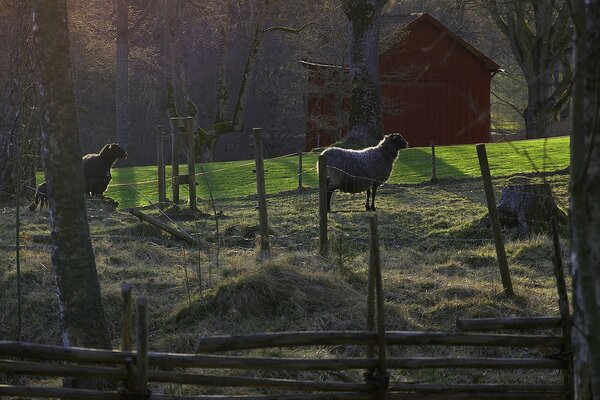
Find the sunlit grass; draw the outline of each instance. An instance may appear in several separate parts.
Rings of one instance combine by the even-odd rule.
[[[555,138],[486,144],[491,172],[493,176],[504,176],[522,173],[555,171],[569,166],[569,137]],[[209,163],[196,165],[197,181],[197,196],[205,201],[211,197],[217,199],[243,197],[257,193],[253,160]],[[105,195],[118,201],[121,208],[125,208],[148,205],[158,200],[157,171],[156,165],[141,167],[117,168],[112,169],[113,179]],[[479,164],[474,145],[436,146],[436,174],[438,178],[470,178],[480,176]],[[402,150],[388,182],[396,184],[414,184],[428,181],[431,177],[431,149],[427,147]],[[265,160],[266,192],[271,194],[298,189],[298,155],[293,155]],[[316,166],[318,153],[303,154],[303,187],[314,187],[318,186]],[[167,197],[171,199],[171,168],[167,165]],[[180,190],[180,199],[188,199],[187,186],[183,185]],[[180,174],[187,174],[187,165],[181,165]]]

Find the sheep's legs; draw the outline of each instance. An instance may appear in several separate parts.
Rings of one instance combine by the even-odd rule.
[[[371,207],[371,211],[376,211],[375,204],[375,199],[377,188],[376,184],[375,186],[374,184],[372,187],[372,191],[371,202],[372,200]]]
[[[327,193],[327,211],[330,212],[331,212],[331,201],[333,193],[333,190],[328,190]]]
[[[370,188],[366,190],[367,197],[366,199],[366,203],[365,205],[366,211],[370,211],[371,210],[369,201],[371,194],[371,190]]]

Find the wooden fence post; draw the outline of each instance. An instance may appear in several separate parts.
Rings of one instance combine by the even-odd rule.
[[[124,283],[121,288],[121,292],[123,300],[122,315],[121,346],[121,351],[132,351],[133,347],[133,332],[132,319],[133,315],[132,296],[132,291],[130,283]],[[125,362],[128,377],[127,380],[127,389],[130,391],[135,389],[136,381],[134,371],[134,360],[130,357],[126,357]]]
[[[435,145],[435,142],[431,140],[431,154],[432,170],[431,183],[437,183],[436,166]]]
[[[261,239],[260,242],[260,251],[263,256],[270,256],[269,229],[267,212],[265,183],[264,164],[263,146],[262,137],[262,132],[261,128],[253,128],[254,138],[255,162],[258,200],[259,218],[259,227]]]
[[[320,155],[318,159],[319,192],[319,209],[320,231],[320,255],[324,257],[328,255],[327,218],[328,211],[327,176],[327,165],[325,157],[326,156]]]
[[[172,157],[171,155],[172,171],[171,175],[172,177],[172,200],[175,205],[179,205],[180,198],[179,183],[179,169],[178,146],[179,122],[179,118],[171,118],[171,149]]]
[[[368,382],[375,386],[378,391],[378,399],[384,399],[389,383],[389,377],[386,370],[387,364],[385,333],[385,320],[384,299],[381,270],[379,246],[378,223],[378,216],[376,213],[370,217],[370,227],[371,235],[369,261],[368,300],[369,306],[368,321],[368,330],[373,330],[374,326],[374,305],[373,296],[376,300],[377,322],[377,336],[378,358],[378,365],[377,370],[370,371],[368,378]],[[368,351],[368,356],[373,357],[375,353],[371,345]]]
[[[162,125],[158,125],[157,134],[157,152],[158,186],[158,200],[160,204],[166,202],[166,187],[165,183],[166,175],[164,157],[164,134]]]
[[[500,271],[504,292],[510,296],[514,295],[504,244],[502,236],[493,187],[489,167],[485,144],[477,144],[476,146],[480,167],[488,208],[490,222],[492,229]]]
[[[303,189],[303,185],[302,181],[303,175],[303,163],[302,159],[303,153],[299,151],[298,156],[298,192],[302,194]]]
[[[126,351],[131,351],[133,347],[133,343],[132,314],[132,294],[131,285],[128,283],[124,283],[121,288],[121,292],[123,300],[122,317],[121,346],[121,350]]]
[[[146,299],[142,297],[137,299],[137,358],[136,362],[137,368],[137,391],[142,394],[148,393],[147,382],[148,384],[148,326],[147,303]]]
[[[195,152],[194,129],[194,120],[192,117],[184,118],[185,128],[187,138],[188,170],[188,184],[189,202],[189,206],[191,210],[197,210],[196,185],[195,160]]]

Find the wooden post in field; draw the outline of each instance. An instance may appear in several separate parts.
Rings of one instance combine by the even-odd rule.
[[[436,166],[435,145],[434,141],[431,141],[431,154],[432,170],[431,183],[437,183]]]
[[[270,256],[269,232],[267,211],[265,182],[264,165],[263,145],[262,138],[262,132],[261,128],[253,128],[254,138],[255,162],[258,200],[259,218],[259,227],[261,239],[260,242],[260,250],[262,255]]]
[[[302,181],[303,175],[303,166],[302,159],[303,153],[299,151],[298,156],[298,192],[302,194],[303,189],[303,185]]]
[[[389,377],[386,370],[387,366],[385,331],[385,320],[384,299],[380,259],[378,229],[378,216],[376,213],[370,217],[370,227],[371,235],[369,261],[368,296],[369,310],[367,318],[368,330],[373,330],[375,309],[373,305],[375,296],[377,319],[377,333],[378,363],[377,370],[371,370],[367,380],[377,388],[378,392],[378,399],[385,399],[385,393],[389,383]],[[375,353],[371,345],[368,349],[368,356],[373,357]]]
[[[502,236],[494,192],[489,167],[485,144],[477,144],[476,146],[487,203],[488,207],[490,223],[491,225],[495,244],[502,282],[505,293],[511,296],[514,295],[504,244]]]
[[[171,155],[172,171],[171,175],[172,177],[172,200],[175,205],[178,205],[180,200],[179,194],[179,169],[178,146],[178,137],[180,128],[179,126],[180,118],[171,118],[171,147],[172,157]]]
[[[137,358],[136,362],[137,370],[137,391],[142,394],[147,393],[148,373],[148,326],[147,303],[146,298],[137,298]]]
[[[121,288],[121,292],[123,300],[122,316],[121,345],[121,351],[132,351],[133,347],[133,331],[132,320],[133,316],[132,295],[132,289],[130,283],[124,283]],[[134,360],[130,357],[126,357],[125,362],[128,377],[127,380],[127,390],[134,390],[136,383],[134,372]]]
[[[121,288],[121,292],[123,300],[122,317],[121,350],[126,351],[131,351],[133,347],[133,340],[132,317],[133,313],[132,306],[132,294],[131,285],[128,283],[124,283]]]
[[[158,200],[160,204],[166,202],[166,174],[164,156],[164,134],[162,125],[158,125],[157,134],[157,152],[158,186]]]
[[[187,136],[188,172],[188,182],[189,202],[189,206],[191,210],[197,210],[196,185],[195,162],[195,152],[194,129],[194,120],[192,117],[184,118],[185,132]]]
[[[367,287],[367,331],[374,332],[375,330],[375,316],[376,312],[375,303],[375,272],[373,268],[372,262],[373,254],[373,244],[374,238],[371,236],[369,260],[368,278]],[[373,358],[375,353],[375,346],[370,344],[367,348],[367,358]]]
[[[324,156],[320,155],[318,159],[319,192],[319,205],[320,235],[320,255],[324,257],[328,255],[327,218],[328,209],[327,179],[327,164]]]

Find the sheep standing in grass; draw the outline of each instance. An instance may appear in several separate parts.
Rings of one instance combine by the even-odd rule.
[[[104,146],[99,154],[88,154],[83,157],[83,173],[85,181],[85,193],[94,196],[103,194],[112,178],[110,171],[111,167],[115,163],[117,159],[126,159],[128,155],[118,144],[112,143]]]
[[[360,150],[355,150],[332,147],[323,151],[327,164],[327,173],[328,177],[327,190],[328,211],[331,212],[331,200],[333,193],[336,189],[346,193],[358,193],[366,191],[367,197],[365,207],[367,211],[375,211],[375,199],[377,188],[389,178],[395,160],[400,149],[406,149],[409,145],[400,133],[392,133],[384,137],[378,145]]]
[[[86,195],[94,196],[101,195],[105,192],[112,178],[110,170],[117,159],[126,159],[128,156],[127,152],[121,148],[118,144],[112,143],[104,146],[99,154],[88,154],[84,156],[82,160],[83,172],[85,183],[85,191]],[[29,208],[32,212],[36,209],[38,204],[40,204],[40,210],[48,202],[47,195],[47,186],[46,182],[42,182],[37,188],[35,194],[35,202],[30,204]]]

